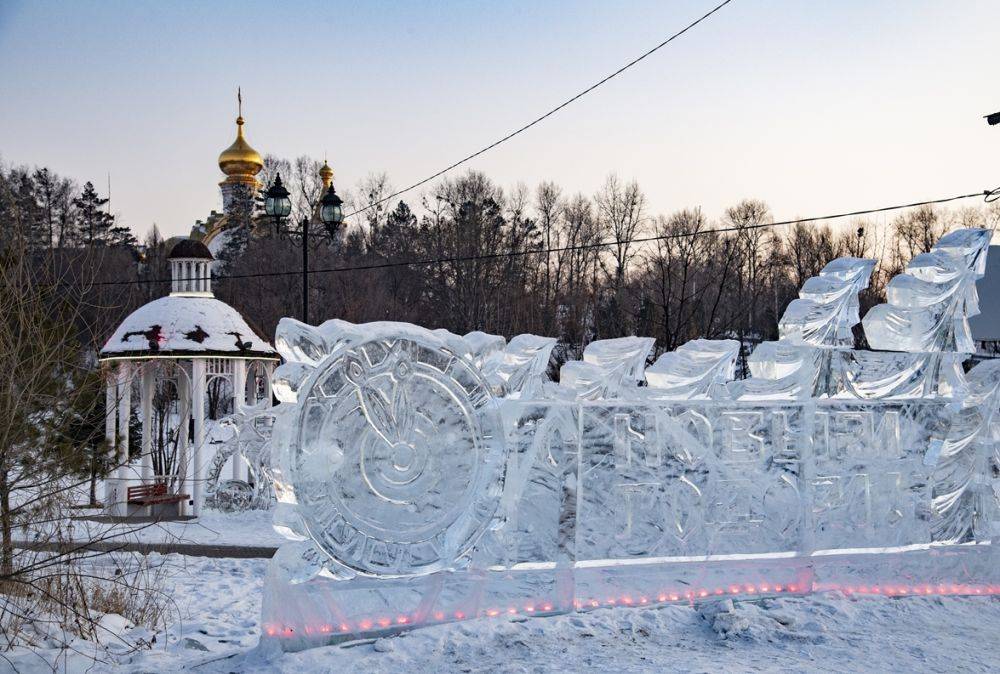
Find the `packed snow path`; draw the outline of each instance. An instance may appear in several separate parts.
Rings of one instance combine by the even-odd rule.
[[[833,595],[771,599],[733,604],[725,602],[698,607],[668,606],[657,609],[603,609],[581,614],[529,619],[494,618],[425,628],[396,637],[342,647],[323,647],[266,660],[253,649],[259,637],[260,599],[266,561],[152,555],[164,565],[164,587],[172,601],[169,631],[157,633],[153,648],[125,656],[100,653],[95,665],[93,651],[83,648],[59,669],[70,672],[159,672],[183,670],[197,672],[386,672],[490,672],[749,671],[986,671],[1000,667],[995,638],[1000,634],[1000,599],[975,597],[871,598],[856,599]],[[51,660],[56,652],[27,653],[15,652],[13,662],[19,672],[51,672],[38,656]]]

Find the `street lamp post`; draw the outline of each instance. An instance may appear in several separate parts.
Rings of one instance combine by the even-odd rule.
[[[280,232],[281,221],[291,213],[291,203],[288,190],[283,185],[279,174],[265,193],[264,208],[267,215],[274,218]],[[319,215],[329,237],[334,238],[343,222],[342,199],[336,194],[332,182],[320,202]],[[308,274],[309,266],[308,259],[311,216],[306,215],[301,220],[302,254],[302,321],[309,324],[309,287]]]

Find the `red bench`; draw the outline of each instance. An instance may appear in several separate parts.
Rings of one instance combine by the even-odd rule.
[[[131,505],[136,505],[145,506],[158,504],[175,503],[189,499],[191,497],[186,494],[169,494],[165,483],[152,483],[127,488],[127,503]]]

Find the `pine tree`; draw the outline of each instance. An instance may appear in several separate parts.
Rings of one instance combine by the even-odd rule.
[[[114,217],[105,210],[108,200],[99,196],[92,182],[88,181],[84,186],[82,194],[73,200],[73,204],[77,211],[76,236],[78,243],[89,246],[109,244],[115,236],[120,236],[120,232],[113,235],[111,230],[119,230],[114,225]]]

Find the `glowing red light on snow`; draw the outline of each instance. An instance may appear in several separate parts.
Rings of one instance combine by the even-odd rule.
[[[627,605],[631,605],[633,602],[630,596],[624,596],[621,600],[623,604]]]
[[[708,591],[704,589],[700,589],[697,593],[699,597],[703,598],[708,596],[709,592]]]
[[[593,607],[599,607],[599,602],[596,600],[591,600],[590,605]]]
[[[525,611],[529,613],[531,613],[535,611],[535,609],[533,605],[529,605],[525,606]]]
[[[270,636],[274,636],[277,634],[277,630],[273,627],[267,627],[266,629],[266,633]]]
[[[659,594],[657,597],[657,601],[661,602],[665,602],[667,599],[667,595],[663,594]]]
[[[779,585],[775,585],[774,590],[776,592],[782,592],[784,588],[783,587],[782,585],[778,584]]]
[[[380,618],[377,621],[379,625],[380,626],[384,628],[387,627],[391,624],[391,620],[389,618],[384,617]]]
[[[489,608],[486,612],[489,617],[494,617],[500,614],[499,610],[494,608]]]
[[[543,610],[547,612],[553,610],[552,604],[548,604],[548,603],[543,606]]]
[[[680,598],[678,594],[674,593],[673,593],[669,595],[669,599],[672,601],[678,601]]]
[[[612,606],[616,605],[616,601],[614,598],[610,598],[606,600],[606,603],[611,606]]]
[[[403,625],[408,623],[409,621],[407,617],[405,616],[398,616],[396,620],[397,624]]]
[[[461,620],[465,618],[465,614],[464,613],[460,611],[455,611],[454,615],[456,619]]]
[[[738,586],[733,585],[729,587],[729,592],[734,595],[739,593],[740,590]]]
[[[765,593],[770,591],[770,587],[768,584],[764,583],[760,585],[760,588],[761,592],[765,592]]]
[[[445,616],[446,615],[442,612],[438,611],[433,614],[434,621],[435,620],[440,621],[444,620]]]
[[[506,610],[508,614],[513,615],[517,614],[517,609],[514,607],[510,607]]]
[[[753,585],[749,584],[745,586],[745,591],[750,594],[752,594],[756,593],[756,587]]]
[[[350,626],[346,623],[340,624],[340,628],[341,632],[345,632],[345,633],[350,631]]]
[[[642,596],[641,598],[640,596],[639,602],[641,605],[645,605],[648,604],[648,600],[646,597]]]
[[[359,625],[360,626],[362,630],[368,630],[372,628],[373,624],[371,620],[365,619],[360,622]]]

